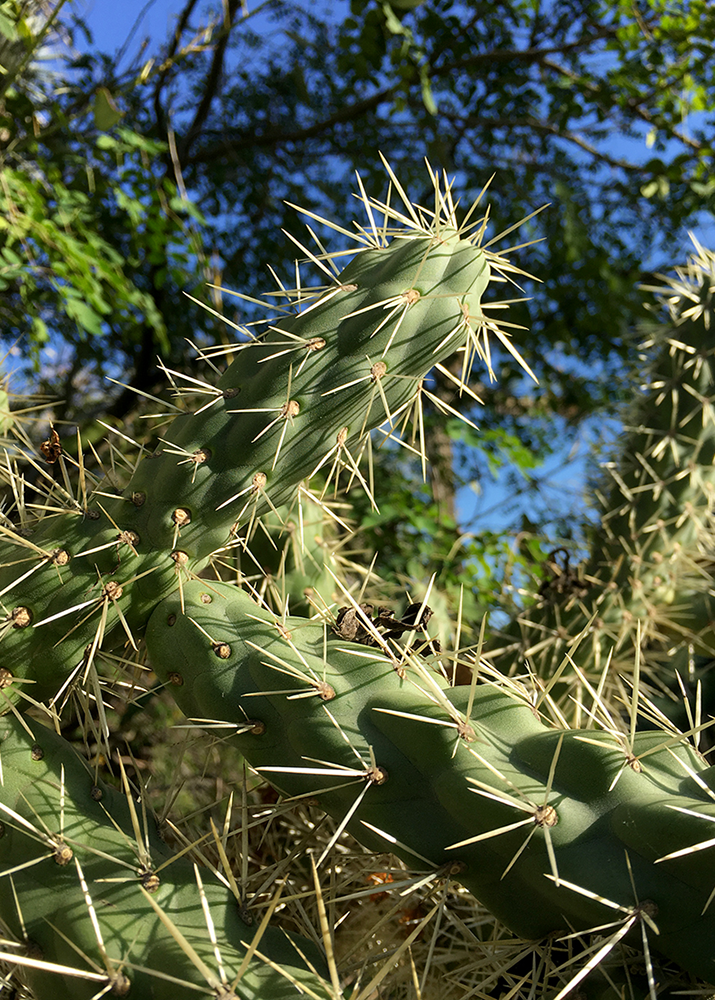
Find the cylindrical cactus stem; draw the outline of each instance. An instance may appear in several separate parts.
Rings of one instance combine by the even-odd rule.
[[[370,429],[386,424],[396,431],[422,393],[424,379],[435,364],[463,348],[466,371],[477,353],[489,360],[488,339],[497,326],[485,318],[481,301],[493,273],[514,270],[505,260],[481,248],[471,225],[460,231],[454,207],[435,174],[436,214],[419,213],[410,205],[405,216],[365,199],[373,231],[360,230],[353,259],[314,297],[303,295],[298,312],[289,311],[269,326],[265,334],[239,344],[236,359],[208,390],[213,402],[177,416],[156,452],[144,458],[121,496],[106,495],[101,486],[89,497],[71,501],[69,511],[45,515],[33,530],[5,536],[0,547],[0,594],[7,609],[3,630],[0,664],[34,700],[53,696],[73,670],[85,673],[101,638],[115,629],[115,645],[134,642],[156,602],[200,572],[216,554],[249,542],[257,517],[290,501],[318,473],[352,472]],[[48,443],[48,456],[57,458],[60,442]],[[374,224],[380,210],[387,220],[385,229]],[[399,230],[388,228],[391,217],[400,220]],[[498,330],[501,344],[509,344],[509,337]]]
[[[253,766],[287,795],[315,795],[323,808],[372,850],[391,850],[418,870],[448,870],[521,937],[534,938],[565,929],[586,930],[617,918],[630,927],[645,919],[652,947],[709,981],[715,980],[715,914],[708,905],[712,885],[710,852],[698,848],[711,840],[715,811],[715,777],[698,753],[675,731],[644,733],[629,738],[610,730],[566,730],[546,724],[524,691],[513,684],[491,682],[453,688],[416,653],[404,654],[380,634],[378,622],[365,626],[378,648],[345,641],[323,623],[276,616],[233,587],[196,581],[184,588],[184,608],[176,595],[165,600],[151,616],[146,638],[153,667],[189,718],[216,720],[236,728],[232,739]]]
[[[301,497],[292,505],[282,507],[263,516],[261,532],[254,537],[249,550],[238,552],[235,566],[230,567],[231,575],[222,572],[222,579],[240,579],[275,611],[308,616],[337,607],[337,602],[344,603],[337,580],[344,584],[349,573],[355,581],[362,581],[368,574],[366,568],[351,559],[350,542],[351,531],[344,519],[350,504],[335,505],[320,499]]]
[[[648,329],[642,347],[641,388],[624,420],[625,432],[618,442],[619,454],[604,466],[598,491],[600,522],[589,535],[590,555],[581,568],[572,566],[564,549],[556,551],[538,598],[502,631],[494,635],[485,653],[503,673],[522,672],[525,660],[537,675],[548,680],[562,666],[570,644],[583,633],[576,658],[582,671],[596,687],[608,662],[605,697],[621,685],[619,675],[631,675],[638,641],[642,648],[642,663],[660,683],[672,683],[673,650],[691,648],[697,655],[715,655],[711,572],[712,516],[715,480],[715,256],[698,246],[688,265],[656,291],[667,310],[666,318]],[[569,693],[581,682],[567,669],[571,682]]]
[[[195,868],[183,857],[174,857],[141,807],[99,781],[90,768],[61,737],[33,720],[23,724],[11,715],[0,719],[0,914],[4,932],[2,962],[16,962],[19,977],[31,987],[36,1000],[88,1000],[99,995],[126,997],[136,1000],[183,1000],[206,994],[225,1000],[289,1000],[306,995],[327,1000],[339,1000],[320,952],[310,940],[263,925],[259,910],[253,924],[231,892],[209,870]]]

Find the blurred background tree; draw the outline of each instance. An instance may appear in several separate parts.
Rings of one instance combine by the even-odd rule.
[[[96,48],[79,9],[68,0],[5,0],[0,6],[0,203],[0,331],[7,348],[18,343],[28,385],[57,399],[54,421],[86,425],[98,416],[126,423],[136,406],[136,393],[103,379],[107,375],[151,395],[166,383],[155,358],[176,370],[191,370],[190,346],[231,337],[231,330],[182,293],[189,292],[238,324],[255,320],[256,309],[204,283],[259,296],[271,285],[266,260],[289,286],[294,264],[275,235],[282,227],[304,241],[304,225],[286,201],[340,221],[359,169],[369,191],[385,190],[379,149],[417,201],[424,186],[424,158],[456,179],[456,190],[466,206],[494,173],[488,196],[491,232],[495,237],[547,202],[551,206],[497,243],[501,246],[540,240],[521,254],[524,267],[544,282],[520,281],[529,301],[510,306],[517,344],[540,381],[528,384],[507,355],[497,358],[498,385],[475,371],[473,385],[485,408],[458,399],[446,374],[430,387],[437,401],[466,411],[480,426],[476,433],[436,406],[424,415],[429,491],[413,486],[420,463],[388,446],[376,454],[375,475],[383,477],[381,511],[356,510],[367,549],[380,549],[382,573],[396,582],[439,574],[440,586],[453,595],[467,582],[473,610],[516,565],[538,571],[557,539],[577,548],[585,510],[582,493],[569,491],[561,468],[580,445],[601,446],[636,360],[634,328],[642,309],[637,283],[684,252],[686,229],[710,218],[714,202],[715,8],[706,0],[468,0],[353,0],[347,4],[268,0],[249,11],[243,0],[169,2],[174,24],[166,39],[132,40],[110,54]],[[550,488],[546,469],[559,468],[558,491]],[[494,502],[500,509],[496,520],[485,515]],[[505,287],[504,299],[523,292]]]

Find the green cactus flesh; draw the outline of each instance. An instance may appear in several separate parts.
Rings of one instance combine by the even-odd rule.
[[[18,943],[25,978],[39,1000],[84,1000],[107,988],[111,996],[129,996],[134,1000],[176,1000],[209,992],[224,999],[283,1000],[305,995],[334,1000],[321,955],[310,941],[269,927],[257,936],[256,954],[241,968],[261,922],[245,923],[238,902],[208,869],[197,870],[184,858],[175,858],[136,804],[134,822],[127,798],[99,781],[88,766],[61,737],[34,721],[24,724],[10,715],[0,719],[0,762],[3,777],[0,798],[0,919]],[[46,963],[63,966],[66,971],[58,975]],[[219,945],[215,952],[207,912]]]
[[[76,500],[64,494],[62,511],[54,490],[45,516],[14,533],[6,528],[0,548],[0,592],[5,608],[0,663],[6,698],[16,700],[19,690],[37,701],[54,696],[74,671],[86,677],[97,646],[114,631],[114,648],[133,641],[157,602],[223,554],[245,544],[260,514],[290,502],[319,468],[364,449],[368,431],[386,423],[392,434],[420,396],[423,379],[435,364],[462,347],[470,364],[475,352],[487,356],[488,333],[496,328],[482,313],[481,299],[493,271],[515,270],[501,258],[479,247],[477,238],[457,229],[453,211],[445,201],[429,224],[361,237],[353,259],[317,296],[304,295],[300,312],[289,311],[270,325],[265,334],[240,343],[236,359],[208,390],[212,404],[178,415],[155,454],[144,458],[120,496],[101,484],[93,494]],[[355,457],[342,463],[351,472]]]
[[[529,939],[567,928],[586,929],[612,918],[614,906],[625,922],[637,923],[643,911],[658,926],[651,945],[696,975],[715,980],[715,913],[708,910],[712,868],[708,851],[687,850],[710,839],[715,814],[714,773],[678,733],[639,733],[630,738],[604,730],[565,730],[548,726],[516,685],[489,683],[453,689],[416,655],[372,649],[337,638],[319,622],[278,618],[233,587],[196,581],[184,588],[185,614],[177,595],[167,598],[152,616],[146,636],[152,664],[187,715],[235,726],[235,741],[249,762],[288,796],[311,794],[369,849],[393,851],[419,870],[449,870],[513,931]]]
[[[520,672],[526,660],[537,675],[553,684],[558,674],[563,711],[574,713],[566,695],[574,695],[580,701],[584,675],[609,700],[627,695],[619,675],[632,676],[636,646],[641,645],[642,676],[650,678],[650,692],[672,682],[676,666],[685,677],[693,653],[712,657],[715,652],[712,597],[712,508],[715,489],[715,361],[714,322],[715,257],[700,247],[687,268],[658,291],[670,314],[666,322],[650,328],[641,348],[642,386],[625,417],[625,433],[619,441],[619,455],[603,469],[597,491],[600,522],[587,539],[591,553],[577,574],[557,555],[534,603],[514,617],[507,628],[495,633],[485,654],[503,674]],[[573,672],[564,656],[577,638],[580,677]]]

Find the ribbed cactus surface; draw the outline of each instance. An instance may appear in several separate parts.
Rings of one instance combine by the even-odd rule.
[[[178,414],[153,454],[145,456],[119,496],[102,484],[92,493],[53,489],[40,521],[25,520],[18,531],[6,530],[0,543],[0,593],[7,609],[0,648],[0,668],[6,696],[13,700],[24,691],[36,700],[55,696],[68,677],[88,678],[97,646],[135,644],[156,601],[235,548],[249,544],[258,517],[291,501],[317,472],[353,472],[370,430],[384,424],[392,434],[419,402],[423,381],[433,366],[459,349],[488,358],[489,333],[496,327],[486,319],[480,302],[494,271],[511,270],[506,260],[480,248],[480,232],[460,231],[451,201],[435,176],[436,210],[431,217],[397,216],[403,222],[397,230],[388,226],[393,211],[382,206],[386,226],[376,227],[377,204],[368,203],[372,230],[358,230],[353,259],[315,294],[300,292],[297,309],[287,309],[258,337],[247,331],[225,373],[204,385],[195,410]],[[52,435],[44,451],[50,461],[62,462],[60,437]]]
[[[184,590],[185,614],[177,597],[169,597],[153,614],[146,636],[152,664],[188,716],[215,719],[235,727],[233,739],[251,764],[287,795],[312,795],[360,841],[376,851],[392,850],[417,870],[449,871],[515,932],[530,940],[571,927],[582,931],[611,919],[615,908],[626,926],[650,917],[653,947],[705,979],[715,980],[715,913],[708,912],[712,866],[709,852],[687,850],[710,839],[715,815],[715,776],[702,759],[678,733],[638,733],[631,737],[605,730],[568,730],[548,724],[517,687],[491,682],[454,689],[415,653],[402,657],[397,648],[373,649],[336,637],[325,625],[298,618],[280,619],[232,587],[195,581]]]
[[[556,566],[536,601],[493,641],[488,664],[461,650],[441,651],[420,626],[418,606],[401,621],[344,594],[312,519],[325,516],[339,479],[371,485],[360,467],[376,427],[390,440],[420,417],[431,368],[460,350],[465,375],[478,357],[491,370],[490,337],[522,361],[508,337],[486,318],[483,295],[515,268],[482,246],[483,225],[460,222],[448,188],[434,174],[435,211],[364,199],[368,218],[343,269],[321,250],[312,260],[331,277],[320,289],[281,292],[288,305],[259,332],[243,329],[223,372],[208,351],[206,380],[186,379],[174,420],[122,484],[92,486],[81,460],[77,478],[54,430],[41,451],[57,472],[43,476],[35,507],[25,501],[22,475],[9,467],[16,499],[15,527],[4,524],[0,550],[0,713],[0,916],[39,1000],[112,994],[158,998],[202,993],[222,999],[339,998],[336,969],[311,946],[271,928],[247,926],[234,896],[219,878],[174,857],[138,804],[100,784],[90,767],[38,721],[38,701],[51,700],[55,718],[73,691],[91,729],[107,737],[102,668],[151,667],[191,721],[213,724],[284,796],[313,797],[337,820],[337,834],[315,860],[319,869],[344,830],[375,852],[393,852],[410,868],[460,882],[522,939],[604,931],[611,946],[642,941],[645,964],[651,948],[704,980],[715,982],[712,841],[715,801],[714,771],[683,734],[649,706],[642,689],[664,684],[669,659],[713,649],[710,603],[713,434],[712,256],[702,250],[669,287],[670,322],[650,335],[649,362],[622,456],[610,466],[590,560],[577,576]],[[470,687],[449,685],[454,662],[473,671]],[[366,1000],[375,988],[352,969],[354,994]],[[592,949],[572,984],[606,953]],[[656,731],[639,732],[639,711],[658,723]],[[17,711],[36,704],[27,722]]]
[[[0,789],[0,918],[17,942],[10,954],[23,962],[24,978],[39,1000],[82,1000],[101,995],[126,996],[136,1000],[177,1000],[207,993],[228,1000],[287,1000],[306,995],[335,1000],[323,960],[313,942],[261,924],[259,910],[252,925],[243,920],[240,903],[210,870],[195,868],[185,857],[175,856],[162,840],[143,806],[108,787],[62,738],[34,720],[26,724],[12,716],[0,718],[0,763],[3,779]]]

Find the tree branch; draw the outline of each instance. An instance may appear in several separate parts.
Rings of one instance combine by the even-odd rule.
[[[153,104],[156,122],[160,135],[166,137],[168,130],[166,116],[161,100],[161,94],[170,71],[175,64],[174,60],[179,47],[182,35],[199,0],[188,0],[178,19],[176,27],[164,60],[165,68],[159,72],[153,93]]]
[[[256,133],[254,128],[238,133],[232,138],[202,150],[183,160],[192,164],[211,162],[235,148],[246,145],[247,140],[253,148],[270,147],[290,143],[302,143],[331,130],[337,125],[357,119],[391,98],[395,92],[395,88],[390,87],[344,108],[319,122],[301,129],[286,131],[276,129],[268,130],[264,133]]]
[[[189,155],[191,146],[200,133],[203,125],[209,113],[212,102],[220,90],[223,72],[225,55],[237,11],[242,5],[242,0],[229,0],[225,12],[223,29],[215,47],[212,60],[204,83],[203,92],[193,119],[182,141],[180,151],[180,158],[185,161]]]

